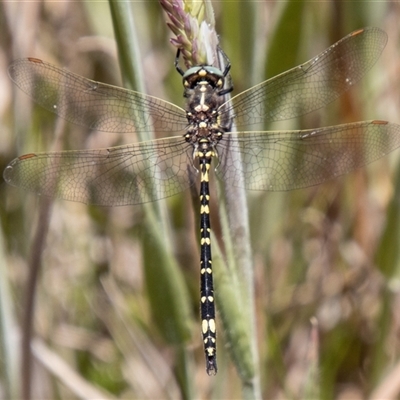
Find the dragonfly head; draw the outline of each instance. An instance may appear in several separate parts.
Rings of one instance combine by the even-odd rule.
[[[187,70],[183,75],[183,84],[186,89],[193,89],[199,85],[207,84],[216,89],[222,89],[224,85],[225,77],[222,71],[215,67],[209,66],[196,66]]]

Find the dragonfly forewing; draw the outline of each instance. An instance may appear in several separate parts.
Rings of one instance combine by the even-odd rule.
[[[35,58],[27,58],[14,61],[9,68],[9,75],[16,85],[37,103],[46,109],[75,124],[101,131],[117,133],[150,132],[154,130],[158,132],[168,132],[175,135],[184,131],[187,124],[185,112],[182,108],[161,99],[141,93],[91,80],[57,67]]]
[[[375,64],[382,52],[387,42],[387,34],[379,28],[372,27],[353,32],[307,62],[259,84],[237,95],[221,107],[222,114],[232,111],[235,116],[236,127],[240,128],[267,122],[291,119],[321,108],[333,101],[359,81],[370,68]]]

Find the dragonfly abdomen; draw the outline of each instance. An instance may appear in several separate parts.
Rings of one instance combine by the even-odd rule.
[[[201,176],[200,191],[200,242],[201,246],[200,265],[200,276],[201,280],[200,295],[200,303],[202,326],[202,332],[206,361],[206,369],[208,374],[216,374],[217,370],[216,357],[216,335],[215,314],[214,291],[213,286],[212,267],[211,244],[211,230],[209,204],[210,197],[209,192],[209,172],[211,165],[211,160],[215,152],[204,150],[198,152]]]

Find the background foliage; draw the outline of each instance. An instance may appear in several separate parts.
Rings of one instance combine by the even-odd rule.
[[[41,199],[1,183],[0,188],[0,310],[1,316],[0,393],[3,398],[19,398],[22,383],[19,363],[26,313],[26,299],[32,265],[41,265],[34,306],[33,361],[33,398],[239,398],[242,390],[227,347],[223,330],[219,330],[219,373],[212,379],[205,374],[198,315],[198,246],[190,191],[163,202],[170,252],[179,267],[173,279],[180,291],[173,292],[158,268],[157,241],[146,224],[142,207],[103,208],[59,201],[50,206]],[[395,154],[342,178],[314,188],[284,193],[249,193],[250,227],[254,261],[256,313],[260,367],[260,386],[263,398],[399,398],[399,271],[399,152]],[[399,123],[400,9],[398,2],[316,2],[298,1],[276,2],[223,1],[213,3],[222,46],[231,59],[235,93],[309,59],[348,33],[363,26],[378,26],[387,31],[390,40],[378,64],[355,89],[327,108],[304,118],[279,124],[287,130],[377,118]],[[79,127],[65,126],[13,87],[7,76],[7,65],[18,57],[35,56],[96,80],[121,85],[109,6],[104,2],[0,2],[0,130],[0,169],[19,154],[54,148],[61,134],[63,147],[85,147],[87,133]],[[137,28],[147,93],[182,105],[181,79],[173,67],[175,50],[168,42],[169,35],[160,6],[155,2],[132,2],[130,6]],[[213,217],[214,231],[223,246],[217,213]],[[171,314],[171,297],[182,307],[180,315]],[[89,144],[102,147],[101,135]]]

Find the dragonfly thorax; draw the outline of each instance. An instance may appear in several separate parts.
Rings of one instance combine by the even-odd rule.
[[[227,130],[220,124],[220,119],[218,109],[220,104],[211,95],[210,102],[204,101],[194,96],[194,101],[188,103],[188,110],[186,114],[188,121],[187,131],[185,135],[186,141],[194,145],[200,141],[205,139],[210,142],[211,145],[215,145],[222,137],[223,133]]]
[[[224,101],[224,97],[222,92],[224,84],[224,75],[219,69],[209,66],[197,66],[189,69],[183,76],[184,88],[185,86],[184,96],[186,99],[186,114],[188,121],[188,128],[185,137],[186,141],[195,145],[201,140],[206,139],[213,147],[221,138],[226,129],[220,125],[219,110]]]
[[[201,113],[195,114],[187,113],[189,124],[187,131],[184,137],[187,142],[190,143],[196,147],[201,142],[203,143],[208,142],[212,146],[216,145],[221,138],[226,130],[218,123],[218,112],[208,118],[203,119],[205,113]]]

